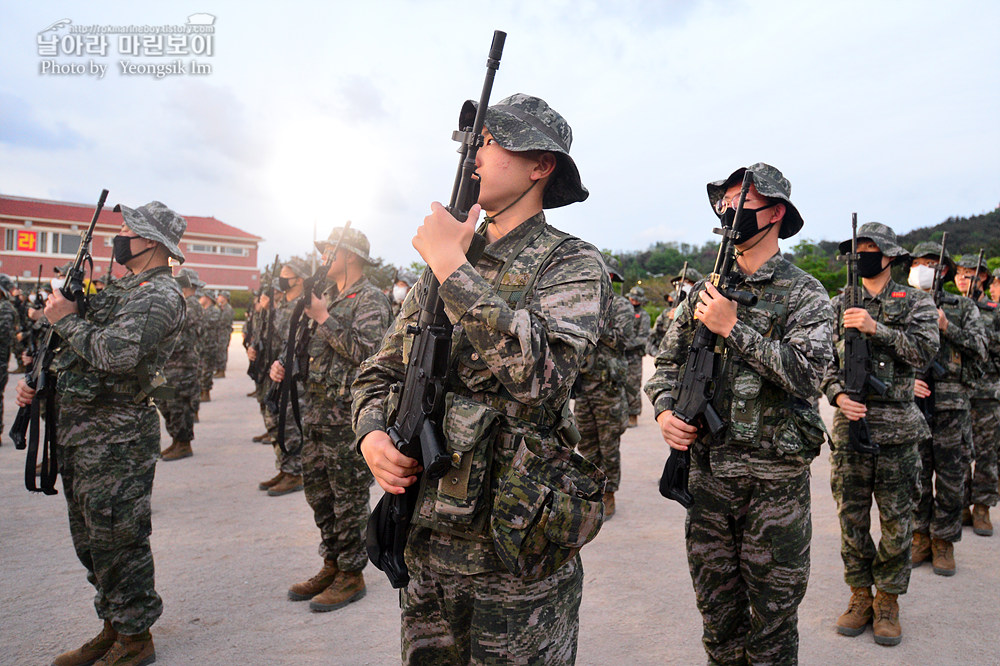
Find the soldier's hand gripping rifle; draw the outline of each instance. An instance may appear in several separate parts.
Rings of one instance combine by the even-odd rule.
[[[718,335],[710,331],[703,323],[699,322],[682,372],[679,389],[673,405],[673,414],[686,424],[707,427],[714,436],[725,430],[726,424],[717,413],[712,404],[718,385],[719,374],[722,369],[722,351],[717,351]],[[735,231],[742,215],[745,201],[752,179],[752,174],[748,169],[744,175],[736,211],[731,225],[727,226],[723,218],[722,227],[712,230],[722,237],[713,273],[709,279],[724,297],[747,307],[756,306],[757,298],[754,294],[735,290],[732,276],[735,260]],[[658,486],[663,497],[677,501],[687,509],[693,504],[693,499],[687,487],[690,468],[690,451],[671,450]]]
[[[55,448],[57,440],[55,392],[49,369],[53,347],[59,342],[54,327],[50,326],[36,352],[30,373],[24,378],[27,386],[35,391],[31,404],[25,407],[20,407],[9,434],[17,449],[28,448],[25,467],[25,487],[34,493],[39,490],[35,483],[42,401],[45,400],[46,426],[43,441],[43,454],[41,470],[41,491],[49,496],[57,493],[54,486],[57,473],[57,465]],[[93,264],[90,250],[94,229],[108,195],[106,188],[101,194],[91,222],[81,241],[78,252],[64,284],[60,289],[64,297],[77,303],[78,311],[81,316],[85,313],[87,304],[84,286],[84,264],[89,262],[92,272]]]
[[[265,399],[265,407],[278,416],[277,433],[277,444],[283,452],[288,453],[285,444],[285,430],[288,406],[291,402],[294,421],[301,435],[302,429],[297,380],[304,379],[308,372],[308,345],[315,327],[304,312],[305,308],[311,304],[313,295],[321,297],[325,289],[326,277],[339,249],[347,230],[351,227],[351,222],[347,221],[333,252],[329,254],[328,260],[319,266],[314,274],[303,281],[303,294],[292,313],[286,343],[281,356],[278,360],[284,368],[285,373],[281,382],[273,385]]]
[[[935,386],[936,380],[945,376],[947,371],[936,358],[916,376],[927,384],[930,394],[923,398],[915,398],[915,402],[927,421],[930,422],[935,410]],[[943,290],[943,284],[948,270],[945,264],[947,232],[942,232],[941,248],[931,291],[933,295],[935,306],[939,308],[946,304],[954,304],[958,302],[958,297]]]
[[[872,374],[871,349],[870,339],[857,328],[845,328],[844,337],[844,387],[846,395],[853,401],[864,404],[868,392],[874,392],[881,396],[885,395],[888,389],[887,385]],[[861,278],[858,271],[859,259],[857,248],[857,213],[852,213],[852,239],[851,252],[844,257],[847,265],[847,279],[843,302],[845,311],[851,308],[864,308]],[[872,443],[866,417],[857,420],[849,421],[849,443],[852,450],[860,453],[879,455],[879,445]]]
[[[450,466],[450,458],[444,446],[445,439],[441,430],[453,328],[445,313],[444,304],[438,293],[439,283],[428,268],[418,283],[420,290],[417,295],[420,308],[418,323],[407,326],[406,335],[413,336],[413,344],[399,398],[399,409],[387,432],[397,449],[403,454],[420,462],[427,477],[423,482],[439,480]],[[484,143],[483,129],[494,77],[502,54],[506,33],[495,30],[487,62],[486,77],[478,105],[466,101],[460,113],[459,130],[453,133],[453,139],[459,142],[461,159],[447,210],[459,221],[465,222],[472,207],[478,201],[479,181],[475,173],[475,161],[478,150]],[[386,493],[379,501],[369,520],[366,541],[370,561],[386,574],[393,588],[401,588],[407,584],[409,576],[403,555],[420,484],[411,484],[402,495]],[[477,262],[487,244],[481,235],[475,234],[466,256],[473,265]],[[401,390],[397,384],[392,390]]]

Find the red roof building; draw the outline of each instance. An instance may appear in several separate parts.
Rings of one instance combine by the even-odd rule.
[[[42,280],[54,278],[54,268],[72,261],[78,250],[81,237],[91,221],[96,203],[82,204],[0,195],[0,271],[21,282],[37,279],[40,265]],[[188,225],[179,245],[186,258],[184,266],[194,269],[210,288],[255,290],[260,282],[257,261],[258,245],[262,238],[212,218],[183,215]],[[106,271],[112,254],[112,238],[121,230],[122,214],[113,212],[113,205],[109,200],[102,211],[95,228],[92,249],[95,273],[102,276]],[[116,277],[123,275],[126,269],[115,264],[113,272]]]

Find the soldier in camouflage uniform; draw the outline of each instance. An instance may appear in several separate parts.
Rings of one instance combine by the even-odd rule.
[[[913,499],[918,481],[921,458],[916,443],[930,437],[930,431],[912,396],[916,372],[932,361],[939,344],[936,309],[931,298],[916,288],[896,284],[890,277],[891,264],[909,264],[909,255],[898,244],[894,231],[886,225],[873,222],[862,225],[857,232],[863,307],[845,309],[843,293],[832,299],[838,324],[835,342],[842,362],[844,353],[844,329],[851,326],[867,336],[870,345],[872,374],[889,387],[884,396],[871,391],[862,402],[852,400],[845,391],[843,369],[835,359],[824,376],[823,389],[831,405],[837,407],[833,421],[831,483],[841,525],[841,554],[845,568],[845,581],[853,590],[848,609],[836,622],[839,634],[859,636],[871,622],[876,644],[895,645],[902,641],[897,596],[906,593],[910,575]],[[881,448],[877,456],[850,449],[848,422],[866,418],[872,442]],[[872,497],[878,504],[881,537],[877,550],[870,534]],[[851,252],[851,239],[840,244],[841,255]]]
[[[610,519],[616,511],[614,493],[619,489],[621,473],[620,437],[627,427],[628,404],[625,389],[627,374],[624,346],[633,329],[633,309],[627,298],[614,292],[612,307],[603,328],[598,344],[582,365],[574,392],[574,413],[581,439],[577,447],[578,452],[599,467],[608,477],[604,496],[605,520]],[[605,264],[612,282],[622,283],[623,279],[618,259],[604,254]]]
[[[230,303],[230,292],[226,290],[220,290],[217,297],[217,306],[220,312],[219,325],[219,344],[217,351],[215,378],[225,378],[225,372],[228,361],[228,350],[233,331],[234,311]]]
[[[920,442],[921,464],[920,497],[915,509],[911,563],[917,567],[930,557],[935,574],[950,576],[955,574],[954,543],[961,539],[962,509],[965,498],[967,473],[972,457],[972,440],[970,410],[970,395],[980,375],[980,368],[986,357],[985,333],[978,309],[971,300],[962,296],[948,295],[938,306],[938,325],[940,332],[940,345],[936,360],[944,371],[941,376],[933,377],[933,388],[919,376],[915,381],[914,391],[917,398],[930,398],[932,402],[931,415],[926,414],[933,436]],[[913,248],[909,284],[930,292],[936,269],[945,272],[943,283],[953,278],[955,266],[949,255],[945,254],[945,266],[938,267],[941,249],[939,243],[923,242]]]
[[[568,153],[573,134],[566,121],[541,99],[517,93],[486,110],[484,144],[475,160],[483,188],[466,224],[459,224],[436,202],[413,241],[429,268],[401,306],[401,312],[378,353],[366,361],[354,386],[354,424],[361,451],[382,489],[397,495],[420,481],[416,512],[405,550],[410,581],[402,593],[402,662],[431,664],[571,664],[575,659],[584,571],[576,551],[596,535],[603,519],[604,474],[572,449],[578,441],[567,402],[579,368],[597,344],[610,305],[610,284],[595,247],[546,225],[543,210],[582,201],[589,196]],[[389,386],[402,382],[413,339],[405,330],[419,319],[419,296],[436,276],[448,318],[456,324],[443,427],[453,459],[461,462],[438,483],[418,474],[417,462],[399,453],[385,432],[394,415]],[[465,259],[481,206],[488,214],[478,230],[489,244],[474,266]],[[451,478],[466,491],[454,491]]]
[[[977,258],[968,257],[960,261],[955,281],[958,288],[963,294],[967,293],[970,282],[976,280],[973,298],[980,312],[987,338],[986,343],[988,359],[984,366],[984,375],[976,384],[971,397],[972,434],[974,449],[975,473],[969,478],[964,506],[972,505],[972,525],[974,533],[981,536],[992,536],[993,530],[988,508],[998,504],[998,445],[1000,441],[1000,315],[997,310],[997,304],[989,300],[985,292],[989,274],[985,261],[977,266]]]
[[[401,305],[407,294],[417,281],[417,276],[411,271],[405,269],[398,271],[392,291],[392,298],[391,302],[393,318],[400,312]]]
[[[751,309],[724,298],[713,284],[702,281],[679,307],[661,345],[653,377],[645,387],[665,439],[672,448],[691,451],[689,489],[695,501],[687,513],[686,534],[688,561],[703,625],[703,641],[710,663],[796,663],[798,647],[797,610],[808,584],[811,531],[809,467],[826,436],[815,402],[823,372],[832,359],[833,309],[821,283],[782,257],[777,240],[795,235],[804,222],[789,199],[791,184],[773,167],[761,162],[708,185],[709,201],[718,215],[733,215],[745,171],[754,177],[736,233],[737,265],[742,282],[737,288],[757,294],[760,302]],[[719,337],[724,356],[714,407],[728,426],[717,436],[681,421],[672,411],[697,319]]]
[[[628,369],[626,389],[628,404],[628,427],[637,427],[637,419],[642,407],[641,395],[642,387],[642,361],[651,333],[651,324],[650,317],[643,306],[648,300],[645,295],[645,290],[639,286],[634,286],[627,295],[633,310],[633,324],[632,333],[629,340],[625,341],[625,352]]]
[[[303,414],[306,438],[303,443],[302,458],[306,497],[321,535],[319,553],[325,562],[319,573],[310,580],[290,586],[288,597],[294,601],[310,600],[310,610],[323,612],[335,610],[363,597],[366,591],[362,570],[367,564],[364,533],[369,511],[369,474],[362,459],[354,449],[354,434],[351,422],[351,387],[361,363],[375,352],[392,320],[390,303],[384,294],[363,275],[364,267],[373,263],[369,255],[369,241],[360,230],[340,227],[333,230],[327,242],[315,244],[330,265],[327,275],[329,286],[321,298],[306,294],[312,301],[305,314],[317,324],[308,349],[308,375]],[[285,368],[276,361],[271,378],[280,381]]]
[[[160,453],[163,461],[172,461],[193,456],[191,444],[194,438],[194,424],[200,400],[200,360],[198,345],[201,335],[201,306],[195,295],[196,289],[203,285],[196,271],[183,267],[175,278],[182,291],[186,305],[185,321],[173,353],[167,361],[163,371],[173,392],[172,396],[157,401],[157,405],[164,418],[165,428],[172,438],[172,444]]]
[[[218,332],[220,327],[221,313],[216,306],[216,294],[214,290],[203,288],[197,294],[202,307],[201,317],[202,327],[202,337],[199,342],[200,370],[200,402],[211,402],[210,392],[212,388],[218,350]]]
[[[696,269],[688,267],[685,271],[672,278],[671,283],[676,291],[664,293],[664,298],[667,302],[667,306],[658,316],[655,322],[649,339],[646,346],[646,353],[655,358],[658,352],[659,345],[663,338],[676,309],[697,282],[704,278]]]
[[[80,648],[61,655],[52,663],[61,666],[96,663],[102,666],[153,663],[155,654],[149,628],[161,614],[162,602],[154,587],[153,559],[150,548],[150,503],[155,465],[159,452],[159,419],[152,400],[161,391],[162,368],[173,349],[185,319],[185,302],[168,264],[168,256],[182,263],[185,259],[178,245],[187,223],[162,203],[155,201],[135,209],[119,205],[124,222],[114,241],[115,258],[131,272],[91,299],[85,317],[79,316],[76,301],[68,301],[56,290],[47,300],[45,314],[63,341],[51,365],[57,375],[59,452],[58,463],[69,512],[70,529],[75,549],[97,591],[94,607],[105,623],[103,632]],[[22,380],[18,385],[18,404],[30,404],[34,392]]]
[[[259,489],[267,492],[268,496],[274,497],[304,490],[302,456],[303,435],[294,419],[290,394],[287,408],[284,435],[285,451],[278,444],[279,417],[277,411],[270,410],[281,405],[267,406],[264,401],[274,385],[269,377],[260,390],[261,412],[275,452],[277,475],[258,484]],[[308,265],[300,259],[294,258],[281,267],[277,285],[282,295],[275,294],[276,299],[271,346],[275,359],[281,358],[288,341],[292,316],[303,293],[303,282],[311,275]],[[300,407],[305,395],[304,383],[298,382],[297,389]]]
[[[10,299],[15,286],[13,280],[7,274],[0,274],[0,360],[0,400],[0,438],[3,433],[2,397],[8,381],[8,368],[12,345],[14,344],[18,325],[18,313]]]

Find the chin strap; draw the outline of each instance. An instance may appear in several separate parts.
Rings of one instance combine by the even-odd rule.
[[[512,202],[497,213],[491,216],[489,215],[485,216],[484,220],[486,224],[495,223],[497,217],[498,217],[520,201],[527,193],[531,191],[538,182],[537,180],[532,182],[528,188]]]
[[[749,247],[744,250],[734,249],[734,256],[738,258],[755,247],[765,239],[774,225],[781,223],[780,222],[773,222],[769,224],[769,228],[765,231],[761,229],[760,238]]]

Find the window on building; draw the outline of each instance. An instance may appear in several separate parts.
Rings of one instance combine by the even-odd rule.
[[[4,251],[16,251],[17,247],[17,229],[5,229]]]
[[[211,253],[213,254],[217,252],[217,246],[213,245],[197,244],[190,244],[189,247],[191,251],[201,253]]]
[[[218,254],[236,256],[249,256],[249,249],[245,247],[221,245],[197,244],[192,243],[188,245],[189,250],[197,253]]]
[[[71,234],[53,233],[52,253],[56,254],[69,255],[75,255],[79,249],[81,238],[79,234]]]

